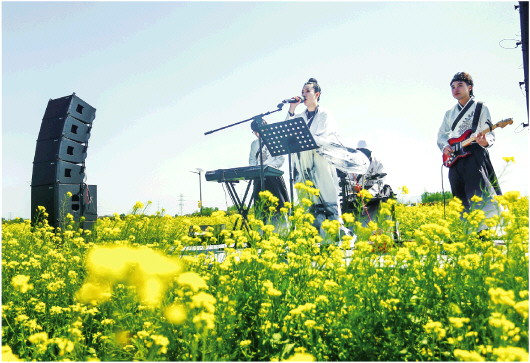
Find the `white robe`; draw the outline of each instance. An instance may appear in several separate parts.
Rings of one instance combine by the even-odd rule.
[[[438,131],[437,144],[442,152],[444,148],[449,145],[448,140],[452,138],[458,138],[466,131],[472,128],[473,117],[475,113],[477,103],[476,100],[472,106],[468,109],[463,117],[459,121],[454,130],[450,130],[454,121],[458,116],[460,112],[465,106],[461,107],[458,103],[452,108],[446,112],[442,123]],[[485,104],[483,104],[476,132],[480,132],[488,127],[487,121],[491,121],[491,118],[489,110]],[[489,144],[488,148],[492,146],[495,141],[495,136],[493,132],[488,132],[485,136]],[[471,98],[469,102],[474,98]]]
[[[361,152],[356,151],[343,145],[338,134],[336,122],[332,115],[329,114],[326,109],[319,107],[317,112],[309,128],[314,139],[319,148],[312,150],[293,154],[292,161],[293,167],[297,172],[296,182],[305,182],[305,180],[311,180],[320,191],[320,201],[314,201],[318,204],[330,204],[339,205],[339,191],[338,178],[336,170],[338,168],[347,172],[353,172],[359,174],[363,174],[367,171],[370,164],[369,159]],[[293,116],[287,115],[287,119],[302,117],[307,125],[308,121],[306,111]]]

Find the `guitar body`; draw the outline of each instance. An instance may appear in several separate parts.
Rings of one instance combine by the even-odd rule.
[[[467,149],[462,144],[462,142],[466,140],[472,133],[471,129],[465,131],[459,138],[453,138],[448,140],[449,145],[453,148],[454,152],[449,155],[443,154],[443,163],[445,167],[450,167],[460,159],[469,156],[471,153],[465,150]]]
[[[454,163],[460,159],[470,155],[470,152],[466,151],[466,147],[475,141],[475,135],[471,137],[472,131],[470,128],[461,135],[461,136],[457,138],[453,138],[448,140],[449,145],[453,148],[454,152],[450,155],[441,154],[443,155],[443,165],[447,167],[451,167]],[[493,126],[490,122],[488,127],[480,132],[480,134],[484,135],[488,132],[492,131],[498,127],[502,128],[513,123],[513,119],[509,118],[498,122]]]

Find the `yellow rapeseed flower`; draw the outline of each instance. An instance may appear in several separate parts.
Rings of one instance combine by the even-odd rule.
[[[475,203],[481,202],[483,199],[482,197],[475,195],[470,199],[470,200]]]
[[[244,347],[248,346],[252,343],[251,340],[244,340],[242,341],[241,341],[239,345],[241,346],[239,347]]]
[[[507,319],[503,314],[497,313],[492,313],[490,317],[489,318],[489,325],[497,328],[501,328],[504,332],[507,332],[516,329],[515,324]]]
[[[74,349],[74,342],[64,338],[54,338],[53,341],[58,347],[59,349],[59,356],[63,356],[67,353],[71,353]]]
[[[511,290],[507,291],[501,288],[490,288],[488,291],[489,294],[492,302],[495,304],[499,304],[503,305],[514,306],[515,304],[515,295],[513,291]]]
[[[264,289],[265,289],[267,294],[271,296],[281,296],[282,294],[282,292],[274,288],[274,283],[269,280],[265,280],[263,283]]]
[[[467,270],[473,270],[477,268],[480,264],[481,260],[481,256],[477,254],[469,254],[464,256],[463,256],[461,260],[458,261],[458,264],[463,268]]]
[[[17,355],[12,352],[11,347],[10,347],[7,345],[3,345],[2,348],[2,353],[1,355],[2,361],[7,362],[22,362],[26,360],[21,360]]]
[[[497,361],[510,362],[520,361],[523,362],[528,362],[529,358],[528,351],[523,348],[510,346],[506,347],[493,348],[493,354],[497,357]]]
[[[88,281],[81,287],[75,295],[77,300],[83,303],[89,304],[96,305],[109,300],[111,298],[112,290],[110,284],[105,282],[92,282]],[[57,306],[53,306],[51,310],[52,314],[55,310],[58,314],[62,312],[62,308]]]
[[[309,206],[313,205],[313,202],[307,198],[302,198],[301,203],[301,204],[307,207],[311,207]]]
[[[89,271],[88,282],[97,281],[104,281],[108,284],[112,285],[117,282],[124,281],[136,287],[142,303],[151,306],[159,303],[171,280],[182,270],[179,261],[149,248],[136,248],[116,246],[99,246],[92,249],[87,256],[87,267]]]
[[[361,189],[357,194],[357,196],[363,199],[368,199],[368,200],[373,198],[373,196],[369,191],[365,189]]]
[[[283,361],[288,362],[312,362],[316,361],[315,357],[312,355],[308,353],[300,353],[300,352],[294,354],[285,360]]]
[[[476,362],[484,362],[485,358],[478,353],[474,351],[463,350],[461,349],[455,349],[454,352],[455,357],[460,361],[464,361],[471,362],[475,361]]]
[[[423,326],[426,332],[428,333],[432,333],[436,335],[438,339],[440,339],[444,338],[446,334],[446,330],[443,327],[442,322],[430,321]]]
[[[340,222],[337,220],[331,220],[327,219],[322,222],[321,228],[325,231],[326,231],[328,235],[333,236],[337,235],[340,229]]]
[[[12,278],[11,283],[15,289],[23,293],[27,292],[29,290],[33,289],[33,284],[29,283],[30,276],[24,275],[17,275]]]
[[[174,303],[165,308],[164,314],[169,323],[176,324],[182,324],[186,319],[187,315],[185,305],[181,304]]]
[[[354,223],[355,219],[354,215],[351,213],[343,213],[341,217],[344,223]]]
[[[449,320],[452,325],[456,328],[462,328],[464,325],[465,324],[469,323],[470,319],[468,318],[453,317],[449,317]]]
[[[48,341],[48,333],[44,332],[38,332],[40,333],[36,333],[28,337],[28,340],[33,344],[46,344]]]
[[[152,342],[147,342],[146,346],[151,347],[153,343],[157,346],[158,346],[158,352],[163,354],[167,353],[167,347],[169,344],[169,339],[162,335],[158,335],[154,334],[149,337],[152,339]]]
[[[196,292],[200,290],[201,289],[207,289],[208,287],[207,283],[205,281],[201,276],[194,272],[186,272],[179,275],[179,276],[177,280],[178,284],[182,286],[185,286],[189,288],[194,292]]]
[[[192,321],[195,325],[195,328],[199,330],[205,329],[206,330],[213,330],[215,327],[215,314],[202,311],[194,317]]]
[[[215,307],[216,301],[215,297],[210,294],[201,291],[197,294],[193,296],[190,305],[191,308],[203,308],[208,312],[213,314],[215,311]]]
[[[524,300],[519,302],[514,305],[514,309],[525,319],[527,319],[529,314],[529,305],[528,300]]]

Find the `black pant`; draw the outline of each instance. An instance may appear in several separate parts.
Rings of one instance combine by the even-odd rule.
[[[264,190],[268,190],[275,196],[279,199],[279,203],[277,209],[277,211],[284,206],[285,202],[289,201],[289,199],[285,184],[282,176],[277,176],[273,177],[264,177]],[[256,179],[252,182],[254,182],[253,196],[254,204],[260,200],[259,192],[262,191],[261,187],[261,183],[260,179]]]
[[[485,199],[493,197],[496,194],[501,194],[497,179],[490,161],[487,151],[477,144],[472,144],[467,149],[472,154],[456,161],[449,171],[449,179],[453,195],[461,200],[466,210],[469,210],[471,203],[471,198],[476,195]]]

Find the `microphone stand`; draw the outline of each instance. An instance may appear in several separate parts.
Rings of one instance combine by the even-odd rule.
[[[232,124],[227,125],[217,129],[205,132],[204,135],[208,135],[221,130],[241,124],[247,122],[254,120],[259,120],[263,118],[263,117],[282,110],[284,103],[279,103],[276,110],[266,112]],[[262,152],[262,140],[261,133],[259,133],[259,141],[260,163],[260,176],[261,190],[265,189],[264,188],[264,172]]]
[[[263,191],[264,189],[264,172],[263,157],[262,146],[263,148],[262,141],[262,136],[260,131],[258,131],[258,139],[259,143],[258,148],[259,146],[260,165],[260,184],[261,186],[260,190]],[[258,119],[259,118],[255,119],[261,121],[260,125],[263,125],[264,120],[260,118]]]
[[[277,109],[275,110],[266,112],[252,117],[232,124],[224,126],[220,128],[213,130],[205,132],[204,135],[208,135],[213,133],[227,128],[232,127],[245,122],[251,121],[255,119],[261,118],[268,115],[276,112],[281,111],[284,105],[285,104],[281,103],[277,105]]]

